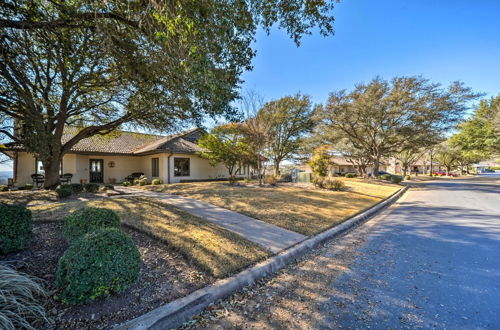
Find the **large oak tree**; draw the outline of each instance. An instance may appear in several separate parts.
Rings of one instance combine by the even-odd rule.
[[[106,1],[62,0],[8,0],[0,2],[0,112],[21,129],[14,131],[13,126],[1,132],[33,153],[42,161],[46,174],[45,187],[57,185],[60,160],[79,140],[98,134],[106,134],[124,124],[133,124],[167,131],[177,129],[180,123],[200,123],[203,117],[223,115],[227,118],[234,118],[237,112],[229,105],[238,95],[241,72],[251,69],[251,60],[255,54],[251,46],[259,26],[268,32],[273,25],[281,26],[298,45],[302,36],[317,27],[323,35],[331,35],[333,19],[331,12],[335,1],[281,0],[217,0],[195,1],[173,0],[110,0]],[[63,143],[61,139],[66,125],[81,127],[75,136]]]
[[[412,146],[427,147],[438,142],[440,136],[453,127],[461,120],[467,111],[469,102],[479,96],[457,81],[446,88],[419,77],[397,77],[387,81],[377,77],[367,84],[359,84],[350,92],[343,90],[331,93],[326,105],[317,112],[317,119],[321,122],[318,130],[328,136],[334,136],[348,139],[353,148],[365,152],[373,164],[373,174],[377,176],[381,159],[395,154]],[[331,141],[332,145],[338,141]]]

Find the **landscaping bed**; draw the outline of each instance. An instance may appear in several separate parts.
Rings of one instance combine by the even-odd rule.
[[[268,252],[256,244],[251,242],[236,234],[200,218],[158,200],[144,197],[125,196],[116,198],[107,198],[84,201],[70,201],[30,207],[33,212],[33,221],[62,220],[70,213],[80,208],[87,206],[108,208],[113,210],[119,215],[122,224],[139,230],[165,242],[168,248],[179,253],[201,270],[219,278],[228,276],[268,256]]]
[[[341,178],[345,183],[346,191],[333,191],[315,188],[311,185],[281,184],[275,187],[269,186],[260,187],[253,183],[246,184],[242,183],[232,186],[227,183],[214,182],[204,183],[184,183],[154,186],[145,186],[140,188],[156,191],[176,194],[204,201],[302,234],[307,235],[313,235],[323,231],[368,208],[395,193],[402,186],[378,181],[370,182],[360,179],[351,179]]]
[[[44,280],[44,287],[51,293],[46,305],[47,316],[52,323],[51,325],[39,325],[40,328],[69,329],[107,328],[143,314],[170,301],[186,295],[213,282],[215,278],[209,274],[190,264],[178,253],[171,250],[161,241],[131,228],[122,228],[131,237],[138,248],[141,256],[142,262],[141,272],[139,281],[123,292],[111,296],[106,299],[98,299],[88,304],[75,306],[61,303],[57,298],[61,290],[57,289],[54,283],[55,272],[58,261],[68,246],[62,235],[63,222],[35,222],[33,226],[34,238],[28,249],[0,257],[0,262],[6,262],[11,266],[20,271]]]

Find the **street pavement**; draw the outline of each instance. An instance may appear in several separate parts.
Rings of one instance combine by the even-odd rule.
[[[199,319],[198,328],[237,328],[328,329],[332,328],[375,329],[425,328],[452,329],[500,329],[500,193],[499,176],[486,176],[479,179],[456,180],[438,180],[419,183],[407,192],[398,203],[379,216],[344,236],[331,241],[307,255],[299,262],[283,270],[281,274],[228,299],[212,309],[222,311],[215,315],[208,312]]]

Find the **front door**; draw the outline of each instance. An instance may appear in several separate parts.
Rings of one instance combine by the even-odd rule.
[[[89,172],[89,181],[93,183],[103,183],[103,159],[90,159]]]

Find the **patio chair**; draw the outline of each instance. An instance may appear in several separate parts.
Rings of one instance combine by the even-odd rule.
[[[73,176],[73,174],[69,173],[65,173],[61,176],[60,177],[60,182],[63,183],[67,184],[71,184],[71,180]]]
[[[45,179],[44,175],[40,174],[32,174],[31,177],[33,181],[33,186],[40,188],[42,184],[43,184]]]
[[[134,183],[132,182],[136,179],[140,179],[139,178],[144,175],[144,173],[140,172],[135,172],[130,175],[126,177],[125,176],[125,181],[128,181]]]

